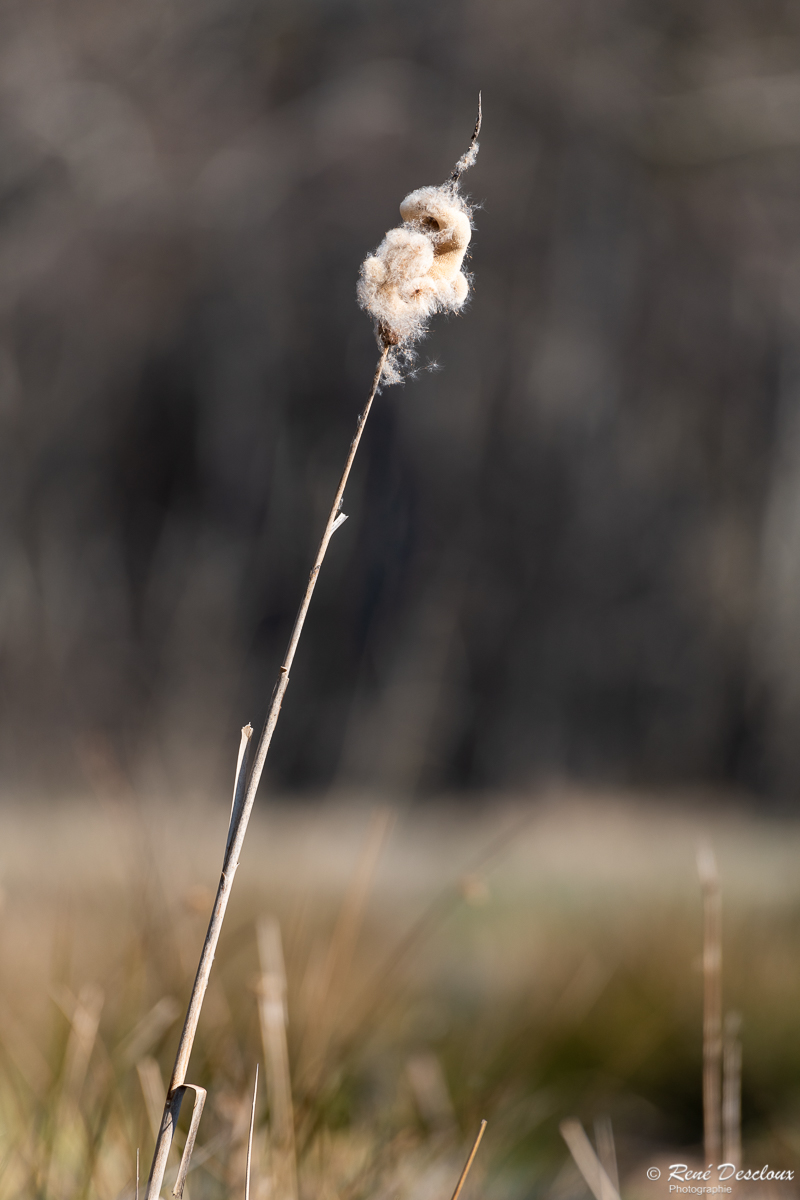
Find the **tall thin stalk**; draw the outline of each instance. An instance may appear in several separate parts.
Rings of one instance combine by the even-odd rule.
[[[365,426],[382,377],[395,382],[400,376],[389,355],[395,346],[408,360],[413,342],[425,331],[427,318],[437,311],[459,311],[469,292],[469,279],[460,270],[471,236],[470,207],[458,193],[460,177],[475,161],[482,116],[479,94],[478,119],[467,151],[459,160],[447,184],[410,193],[401,205],[404,227],[389,232],[374,256],[369,256],[362,265],[357,293],[361,306],[373,316],[381,350],[370,393],[358,423],[273,692],[271,704],[248,776],[248,756],[252,731],[247,725],[242,732],[225,854],[218,889],[189,1004],[166,1099],[148,1182],[146,1200],[158,1200],[183,1096],[188,1089],[195,1092],[195,1105],[190,1133],[196,1131],[205,1097],[204,1090],[185,1084],[186,1073],[219,936],[258,786],[288,683],[290,671],[319,574],[333,533],[347,518],[341,511],[344,493]],[[181,1197],[193,1139],[188,1138],[173,1195]]]
[[[452,1198],[452,1200],[458,1200],[463,1189],[475,1158],[488,1122],[484,1119],[480,1122],[480,1127],[464,1167],[455,1188]]]
[[[245,1200],[250,1200],[250,1187],[252,1156],[252,1152],[258,1084],[258,1064],[256,1064],[253,1097],[252,1101],[246,1164],[245,1189]]]
[[[257,938],[261,975],[259,990],[259,1015],[267,1076],[270,1116],[270,1138],[272,1177],[271,1196],[276,1200],[298,1200],[294,1118],[287,1038],[287,984],[279,922],[275,917],[264,917],[257,924]]]
[[[618,1168],[615,1143],[611,1118],[607,1114],[594,1121],[595,1138],[598,1158],[617,1195],[620,1191]],[[611,1196],[606,1199],[611,1200]]]
[[[560,1122],[559,1130],[566,1143],[575,1163],[596,1200],[620,1200],[619,1194],[597,1155],[578,1119],[570,1118]]]
[[[742,1045],[738,1035],[742,1020],[738,1013],[731,1012],[726,1015],[724,1026],[723,1058],[722,1117],[722,1150],[725,1161],[741,1166],[742,1151],[741,1134],[741,1097]]]
[[[711,1164],[719,1164],[721,1148],[722,1026],[722,991],[721,894],[715,857],[710,847],[698,851],[697,862],[703,897],[704,922],[703,943],[704,1008],[703,1027],[703,1084],[704,1148],[706,1161]]]
[[[226,849],[215,901],[193,987],[168,1091],[147,1185],[146,1200],[158,1200],[183,1096],[186,1090],[186,1073],[214,957],[255,797],[289,680],[289,675],[321,567],[334,531],[343,523],[345,517],[341,510],[344,493],[367,420],[385,368],[390,346],[384,342],[367,402],[360,416],[330,512],[273,692],[272,700],[249,777],[247,771],[251,730],[248,726],[243,730]]]

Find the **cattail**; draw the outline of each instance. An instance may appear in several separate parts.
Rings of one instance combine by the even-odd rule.
[[[357,289],[358,303],[375,319],[376,337],[382,348],[392,347],[384,371],[384,382],[396,382],[400,377],[396,362],[399,354],[407,361],[412,357],[412,346],[426,331],[428,319],[437,312],[458,312],[469,296],[470,278],[462,268],[471,238],[471,206],[459,192],[460,176],[474,163],[479,147],[477,140],[482,118],[479,95],[478,119],[468,150],[459,160],[448,180],[440,186],[425,186],[410,193],[400,205],[401,226],[388,231],[375,252],[362,263]]]
[[[367,420],[381,382],[394,382],[401,378],[395,362],[398,351],[408,361],[412,344],[424,331],[426,319],[436,311],[457,311],[466,299],[470,285],[461,268],[471,235],[470,208],[458,192],[460,177],[475,161],[482,115],[479,94],[478,116],[470,144],[444,185],[419,189],[406,197],[401,208],[404,226],[387,234],[377,252],[363,263],[358,289],[359,302],[374,316],[381,352],[366,405],[362,410],[274,689],[268,715],[250,768],[248,754],[253,730],[248,724],[242,731],[223,866],[160,1123],[145,1200],[158,1200],[183,1096],[190,1089],[198,1096],[190,1130],[196,1131],[202,1109],[201,1089],[184,1082],[216,949],[257,790],[289,680],[291,670],[319,573],[333,534],[347,518],[342,509],[344,493]],[[180,1194],[194,1143],[187,1139],[174,1195]]]

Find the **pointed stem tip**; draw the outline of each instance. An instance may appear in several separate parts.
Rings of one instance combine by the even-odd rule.
[[[467,150],[457,162],[447,184],[454,189],[459,185],[460,176],[474,164],[479,147],[477,141],[482,123],[482,96],[479,90],[478,99],[478,109],[475,127]]]
[[[457,1184],[451,1200],[458,1200],[471,1168],[487,1125],[487,1121],[484,1118],[481,1122],[479,1130],[466,1163]]]

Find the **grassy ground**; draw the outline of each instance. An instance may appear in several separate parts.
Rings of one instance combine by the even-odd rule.
[[[265,1064],[258,1010],[263,981],[255,937],[258,921],[273,914],[282,931],[288,986],[288,1030],[301,1199],[359,1200],[364,1196],[447,1200],[481,1116],[490,1122],[468,1190],[501,1200],[540,1194],[554,1200],[587,1195],[558,1134],[559,1121],[575,1114],[592,1134],[595,1123],[611,1117],[624,1193],[642,1193],[647,1164],[701,1153],[701,902],[694,861],[697,843],[710,838],[719,862],[724,904],[724,1005],[742,1014],[745,1162],[793,1168],[800,1154],[800,917],[800,824],[761,821],[703,797],[621,797],[559,790],[530,802],[498,800],[478,812],[442,804],[377,816],[368,804],[263,805],[252,821],[188,1077],[209,1091],[186,1195],[194,1197],[244,1196],[244,1164],[255,1063]],[[97,801],[24,809],[7,804],[0,815],[2,982],[0,993],[0,1197],[110,1197],[132,1193],[137,1146],[146,1178],[154,1133],[219,870],[227,813],[199,802],[165,806]],[[286,1200],[291,1190],[270,1139],[269,1090],[261,1086],[256,1109],[252,1195]]]

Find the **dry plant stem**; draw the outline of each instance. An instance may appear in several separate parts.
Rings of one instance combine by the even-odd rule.
[[[173,1110],[176,1090],[184,1084],[190,1055],[214,957],[251,812],[289,679],[289,675],[322,563],[334,530],[341,523],[340,512],[344,493],[367,419],[385,367],[390,347],[384,345],[376,370],[369,398],[360,416],[326,526],[322,537],[274,690],[265,725],[259,741],[252,769],[248,779],[246,746],[240,752],[228,838],[220,881],[193,988],[168,1092],[148,1182],[146,1200],[158,1200],[174,1131]],[[249,745],[250,737],[243,730],[243,738]]]
[[[452,1200],[458,1200],[465,1183],[478,1149],[487,1125],[487,1121],[484,1118],[481,1122],[479,1130],[466,1163],[463,1169],[453,1194]]]
[[[562,1121],[559,1128],[575,1163],[596,1200],[619,1200],[619,1194],[599,1160],[580,1122],[574,1118]]]
[[[711,849],[702,849],[698,854],[698,871],[703,892],[704,918],[703,972],[704,980],[703,1065],[704,1146],[706,1161],[710,1163],[720,1163],[721,1140],[722,1007],[721,986],[722,958],[721,935],[721,896],[715,859]]]
[[[78,1107],[92,1053],[96,1040],[104,998],[102,990],[89,983],[82,988],[68,1015],[71,1027],[66,1049],[62,1084],[55,1108],[53,1137],[48,1174],[47,1195],[59,1200],[68,1188],[68,1180],[61,1161],[64,1142],[70,1138],[70,1131],[78,1117]]]
[[[258,1064],[256,1064],[254,1088],[250,1122],[246,1166],[245,1195],[245,1200],[249,1200],[250,1194],[250,1182],[251,1172],[252,1150],[258,1083]]]
[[[742,1151],[741,1146],[741,1084],[742,1050],[741,1042],[738,1036],[741,1020],[738,1013],[728,1013],[725,1020],[723,1054],[722,1121],[723,1156],[725,1161],[741,1166]]]
[[[265,917],[258,922],[257,935],[261,975],[259,990],[259,1015],[266,1067],[270,1114],[270,1136],[272,1155],[272,1195],[275,1200],[297,1200],[297,1176],[294,1118],[286,1029],[288,1024],[287,984],[279,923],[275,917]]]
[[[602,1166],[612,1183],[616,1192],[619,1193],[619,1178],[614,1136],[611,1120],[607,1114],[596,1120],[594,1126],[597,1154]]]
[[[196,1085],[184,1084],[175,1090],[172,1101],[173,1123],[177,1123],[183,1098],[187,1090],[194,1093],[194,1102],[192,1116],[189,1129],[187,1134],[176,1180],[172,1193],[178,1200],[182,1197],[188,1172],[205,1101],[207,1094],[206,1090]]]

